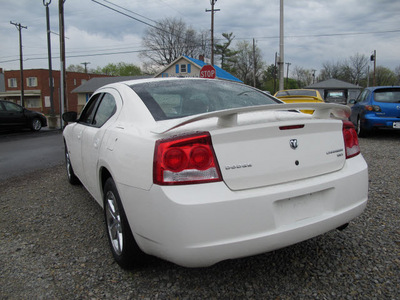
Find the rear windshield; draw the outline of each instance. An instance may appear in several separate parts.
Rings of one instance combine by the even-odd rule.
[[[341,98],[345,97],[345,92],[343,91],[329,91],[327,95],[327,97],[332,98]]]
[[[219,80],[186,80],[176,80],[156,81],[131,85],[131,87],[139,96],[145,104],[153,116],[156,121],[184,117],[213,111],[252,106],[281,103],[264,93],[258,90],[245,85],[236,83]]]
[[[374,92],[374,100],[378,102],[396,103],[400,103],[400,89],[379,89]]]
[[[308,96],[317,97],[316,91],[308,90],[287,90],[285,91],[281,91],[277,93],[276,97],[293,96]]]

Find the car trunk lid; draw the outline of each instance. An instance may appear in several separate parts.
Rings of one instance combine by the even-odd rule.
[[[312,120],[305,120],[265,123],[261,125],[252,125],[240,127],[235,129],[223,129],[212,132],[213,145],[224,181],[231,190],[238,190],[260,187],[304,179],[336,171],[343,167],[345,160],[345,153],[341,122],[330,120]]]

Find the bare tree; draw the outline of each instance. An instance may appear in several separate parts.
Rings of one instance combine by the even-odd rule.
[[[400,85],[400,65],[396,67],[394,71],[395,74],[397,78],[397,83],[395,84]]]
[[[369,62],[369,58],[365,55],[357,53],[353,56],[350,57],[350,63],[352,70],[352,75],[353,79],[352,83],[356,84],[360,84],[361,80],[366,77],[368,72],[367,67]]]
[[[321,69],[319,77],[321,81],[330,79],[334,78],[338,78],[341,77],[341,64],[338,62],[327,62],[323,63],[323,68]]]
[[[146,30],[142,40],[143,45],[146,49],[141,54],[142,57],[147,58],[154,64],[162,66],[166,66],[182,55],[186,55],[192,57],[196,57],[200,54],[204,54],[204,49],[207,44],[205,40],[204,32],[199,34],[193,29],[187,26],[181,19],[171,18],[165,18],[157,23],[155,27],[150,27]]]
[[[70,72],[74,72],[85,73],[85,68],[81,65],[77,64],[77,65],[72,64],[70,65],[66,68],[66,71]],[[90,70],[89,72],[91,72]]]
[[[313,83],[313,71],[311,70],[305,69],[301,67],[296,66],[293,71],[294,77],[294,78],[297,82],[299,86],[299,87],[303,88],[305,86],[309,85]]]
[[[258,47],[255,47],[255,51],[253,51],[253,46],[246,41],[239,41],[235,50],[237,53],[234,60],[232,62],[232,67],[231,72],[246,84],[252,85],[254,80],[253,75],[253,69],[255,72],[256,76],[257,86],[259,86],[261,78],[262,77],[265,64],[262,60],[262,56],[261,51]],[[255,64],[255,71],[254,69]]]

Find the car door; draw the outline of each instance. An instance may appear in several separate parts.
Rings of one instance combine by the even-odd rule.
[[[351,117],[351,122],[352,120],[353,124],[357,124],[357,120],[362,113],[364,108],[366,99],[367,99],[369,94],[370,94],[370,91],[366,89],[360,94],[352,108]]]
[[[99,154],[104,143],[103,140],[106,132],[113,122],[114,118],[112,118],[117,110],[117,101],[120,105],[122,102],[118,93],[114,89],[109,89],[103,93],[96,109],[96,112],[91,124],[87,126],[83,132],[82,141],[82,158],[86,187],[93,196],[97,198],[100,191],[98,187],[99,183],[98,168],[98,164]]]
[[[4,111],[2,111],[1,116],[2,121],[3,125],[8,126],[18,126],[25,125],[26,121],[26,119],[24,113],[24,109],[20,106],[16,104],[9,102],[3,102],[4,107]]]
[[[82,141],[84,134],[85,130],[90,127],[93,121],[95,113],[102,95],[103,94],[99,93],[93,95],[89,100],[87,104],[82,112],[78,122],[73,125],[71,138],[68,141],[68,148],[72,166],[75,174],[85,186],[87,185],[86,180],[83,169],[82,154]]]

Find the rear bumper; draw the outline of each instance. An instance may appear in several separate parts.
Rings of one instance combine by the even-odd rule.
[[[374,115],[365,115],[363,119],[361,119],[361,125],[362,125],[364,129],[370,130],[376,128],[384,128],[393,129],[393,123],[396,122],[400,122],[400,118],[384,118],[378,117]]]
[[[274,186],[233,192],[222,182],[218,183],[181,186],[153,186],[150,191],[139,190],[123,185],[118,186],[127,216],[136,240],[143,251],[147,253],[187,267],[199,267],[208,266],[223,260],[253,255],[278,249],[316,236],[341,226],[361,214],[367,204],[368,190],[368,175],[367,166],[362,156],[360,155],[346,161],[345,167],[340,171],[312,178]]]

